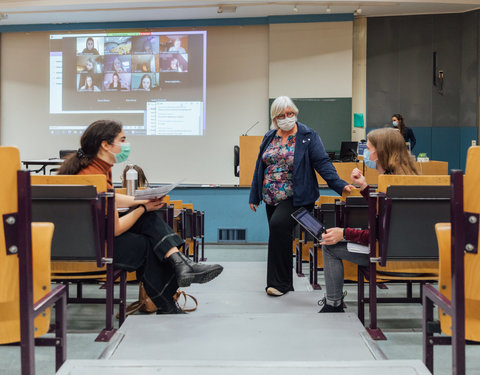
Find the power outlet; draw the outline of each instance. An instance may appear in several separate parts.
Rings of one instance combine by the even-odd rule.
[[[476,146],[477,145],[477,141],[476,140],[472,140],[472,146]]]

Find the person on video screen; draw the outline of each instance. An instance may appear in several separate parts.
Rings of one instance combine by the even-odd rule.
[[[112,67],[113,65],[113,70],[118,73],[123,73],[124,71],[121,60],[117,57],[116,57],[113,62]]]
[[[150,39],[149,41],[148,39],[144,41],[143,47],[143,51],[144,53],[153,54],[153,49]]]
[[[86,54],[99,55],[99,54],[98,50],[94,47],[94,42],[93,38],[89,37],[86,41],[86,48],[83,49],[82,54]]]
[[[175,52],[182,53],[186,53],[185,49],[181,46],[181,40],[180,38],[176,38],[173,46],[169,48],[169,52]]]
[[[139,89],[146,91],[150,91],[152,87],[151,77],[150,76],[145,74],[145,75],[142,76],[141,81],[139,87]]]
[[[96,63],[94,59],[92,58],[88,58],[86,62],[85,61],[84,71],[91,74],[95,73],[95,69]]]
[[[99,92],[101,91],[94,83],[92,75],[88,74],[84,77],[84,84],[80,89],[80,91],[90,91]]]
[[[112,80],[108,87],[109,90],[113,90],[120,91],[122,88],[122,83],[119,75],[116,71],[114,74],[113,72]]]
[[[178,72],[182,72],[182,69],[180,64],[177,58],[175,57],[174,57],[170,60],[170,64],[169,71]]]

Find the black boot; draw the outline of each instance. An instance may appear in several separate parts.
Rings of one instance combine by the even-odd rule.
[[[178,306],[178,305],[172,298],[172,300],[161,304],[156,313],[157,314],[186,314],[186,312]]]
[[[211,281],[223,271],[223,267],[217,264],[209,265],[196,263],[192,261],[181,252],[176,252],[167,258],[172,264],[175,270],[177,281],[180,287],[187,287],[192,283],[205,283]]]
[[[327,304],[325,296],[323,299],[318,301],[318,304],[322,307],[319,312],[320,313],[337,313],[344,312],[343,303],[343,297],[341,304],[338,306],[332,306],[328,304]]]

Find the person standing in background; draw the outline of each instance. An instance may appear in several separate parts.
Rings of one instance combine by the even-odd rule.
[[[318,182],[315,174],[316,170],[327,183],[329,187],[341,195],[344,190],[349,192],[354,187],[340,179],[327,154],[320,138],[316,132],[305,125],[297,121],[298,109],[290,98],[285,96],[280,96],[274,100],[271,106],[272,129],[264,136],[257,159],[250,192],[249,203],[251,210],[255,212],[261,201],[265,202],[269,228],[266,294],[273,296],[280,296],[293,290],[292,259],[292,233],[295,223],[291,214],[302,206],[311,212],[319,194]]]
[[[394,114],[392,117],[392,123],[393,127],[398,129],[404,138],[405,142],[409,142],[410,144],[410,150],[414,150],[413,149],[416,143],[416,139],[414,135],[413,130],[405,125],[403,117],[401,114]]]

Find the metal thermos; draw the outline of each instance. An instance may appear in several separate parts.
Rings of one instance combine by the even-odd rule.
[[[129,168],[126,173],[126,191],[127,195],[133,196],[138,186],[138,172],[134,169],[133,165],[129,165]]]

